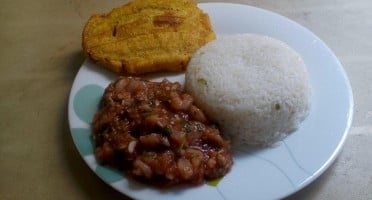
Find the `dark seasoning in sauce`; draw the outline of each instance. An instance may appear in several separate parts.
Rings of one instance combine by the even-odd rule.
[[[182,90],[181,84],[164,80],[160,82],[152,82],[137,78],[131,78],[120,77],[106,88],[99,111],[95,115],[93,123],[93,138],[95,142],[95,156],[101,163],[113,166],[140,180],[162,186],[170,186],[178,184],[200,184],[206,180],[222,177],[229,171],[232,165],[232,160],[229,143],[222,138],[218,129],[210,123],[202,111],[193,104],[193,98]]]

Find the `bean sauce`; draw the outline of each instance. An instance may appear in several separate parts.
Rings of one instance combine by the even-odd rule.
[[[223,139],[217,127],[211,123],[201,109],[194,105],[192,96],[184,92],[179,82],[173,83],[167,80],[160,82],[152,82],[140,78],[120,77],[106,88],[98,111],[93,118],[93,139],[95,143],[95,156],[100,163],[110,165],[122,170],[132,177],[147,183],[170,186],[180,184],[201,184],[206,179],[214,179],[224,176],[230,169],[233,163],[231,155],[229,142]]]

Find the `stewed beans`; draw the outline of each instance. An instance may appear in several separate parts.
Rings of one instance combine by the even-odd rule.
[[[230,169],[232,165],[232,160],[229,143],[222,138],[218,129],[208,120],[203,111],[193,104],[193,98],[182,90],[181,84],[164,80],[160,82],[151,82],[140,78],[120,77],[106,88],[100,107],[93,120],[93,137],[95,144],[95,156],[101,163],[115,166],[140,180],[163,185],[172,185],[184,183],[200,184],[206,179],[213,179],[225,175]]]

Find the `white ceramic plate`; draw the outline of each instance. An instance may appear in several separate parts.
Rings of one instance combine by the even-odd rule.
[[[318,37],[302,26],[280,15],[254,7],[236,4],[218,3],[204,3],[198,5],[210,15],[216,34],[251,33],[264,34],[284,41],[301,54],[307,66],[313,91],[311,112],[298,130],[272,148],[246,152],[234,156],[234,164],[232,170],[215,187],[207,184],[197,187],[176,188],[165,190],[149,187],[134,181],[128,181],[124,175],[114,169],[99,165],[94,157],[91,136],[90,124],[104,89],[115,77],[115,75],[85,60],[77,75],[72,88],[69,101],[69,120],[71,132],[74,142],[83,158],[92,170],[109,185],[128,196],[138,199],[179,199],[216,199],[232,200],[245,199],[277,199],[290,195],[307,185],[319,176],[334,161],[344,142],[352,121],[353,105],[352,91],[345,73],[340,63],[332,52]],[[184,82],[184,74],[172,75],[167,74],[157,79],[166,77],[170,80]]]

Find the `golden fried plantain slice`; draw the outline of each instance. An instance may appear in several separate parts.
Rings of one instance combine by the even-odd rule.
[[[115,72],[133,74],[142,74],[151,72],[170,71],[183,71],[186,67],[193,53],[199,48],[211,40],[215,39],[215,35],[212,28],[208,15],[198,8],[196,4],[193,0],[136,0],[118,8],[113,9],[110,13],[101,15],[94,15],[90,17],[83,30],[82,43],[84,53],[92,60]]]

